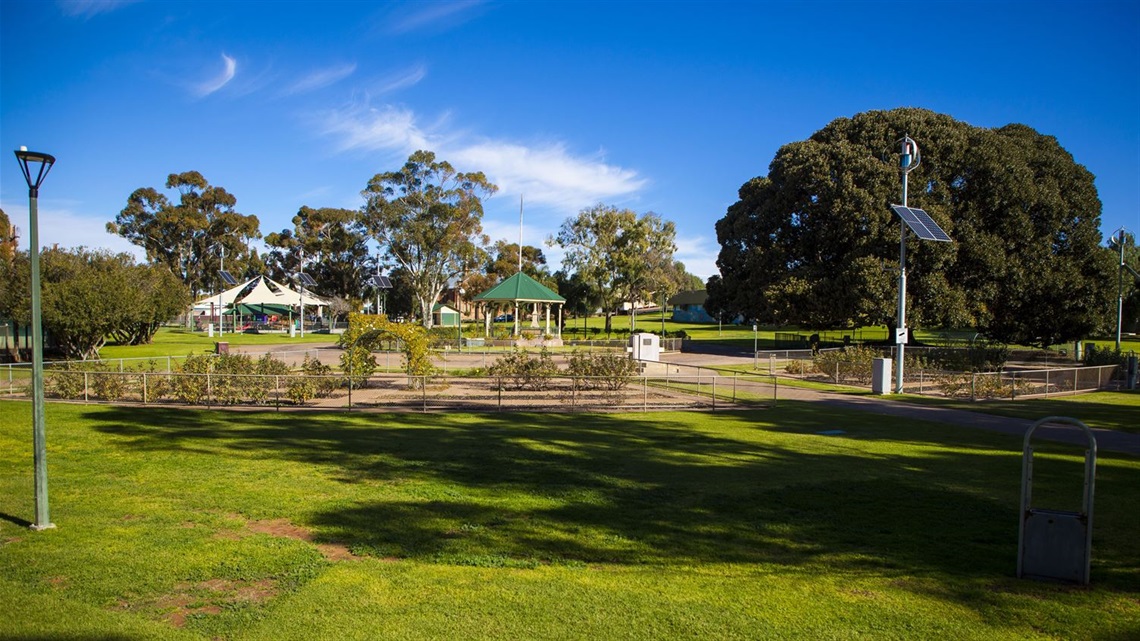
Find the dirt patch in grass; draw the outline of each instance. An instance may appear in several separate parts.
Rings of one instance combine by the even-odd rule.
[[[306,528],[296,525],[285,519],[247,521],[246,526],[251,532],[304,541],[315,545],[325,558],[331,561],[355,560],[360,558],[349,550],[347,546],[337,543],[319,543],[315,541],[312,532]]]
[[[141,610],[157,612],[159,617],[175,627],[182,628],[192,616],[217,615],[228,607],[260,604],[268,601],[277,595],[279,591],[276,582],[271,579],[256,581],[242,581],[222,579],[212,579],[195,583],[177,583],[173,592],[146,603],[136,604],[120,601],[119,608],[123,610]]]

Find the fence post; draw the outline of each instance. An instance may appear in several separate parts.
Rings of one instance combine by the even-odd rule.
[[[212,384],[210,374],[209,372],[206,373],[207,391],[207,407],[212,409]]]
[[[170,373],[172,371],[172,367],[171,356],[167,355],[166,360],[167,362],[166,373]]]
[[[280,378],[277,374],[274,377],[275,385],[274,383],[275,401],[275,410],[278,411],[280,410]]]
[[[1016,390],[1016,373],[1011,374],[1011,400],[1015,400]]]
[[[501,377],[496,377],[497,386],[496,384],[498,402],[497,407],[497,411],[502,412],[502,386]]]
[[[971,401],[974,402],[976,401],[976,379],[977,375],[974,371],[971,375]]]
[[[145,406],[148,400],[147,397],[147,373],[144,371],[142,374],[142,401]]]
[[[647,388],[648,390],[647,381],[647,376],[643,374],[642,378],[643,384],[643,413],[647,412]]]
[[[88,372],[85,371],[83,375],[84,377],[84,403],[88,402],[88,384],[89,386],[88,377]]]
[[[1045,374],[1045,397],[1048,398],[1049,394],[1049,371],[1050,370],[1046,369]]]
[[[778,378],[773,376],[772,378],[773,382],[773,407],[775,407],[778,402]]]

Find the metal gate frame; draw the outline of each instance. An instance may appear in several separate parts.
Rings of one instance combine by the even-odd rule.
[[[1074,581],[1084,585],[1089,583],[1091,560],[1092,524],[1097,448],[1094,434],[1082,421],[1068,417],[1050,416],[1036,421],[1027,431],[1024,438],[1017,572],[1018,579],[1026,576]],[[1078,426],[1084,431],[1088,439],[1088,448],[1085,452],[1085,468],[1082,512],[1031,508],[1033,451],[1030,441],[1035,430],[1045,423],[1061,423]],[[1051,543],[1063,545],[1068,540],[1078,539],[1074,532],[1083,535],[1083,549],[1077,549],[1078,556],[1068,559],[1077,562],[1058,572],[1058,567],[1065,562],[1027,554],[1027,538],[1032,538],[1036,542],[1040,540],[1042,526],[1045,537],[1052,537]],[[1038,525],[1044,519],[1046,526]]]

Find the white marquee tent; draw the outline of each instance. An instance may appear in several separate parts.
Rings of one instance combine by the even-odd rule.
[[[194,305],[194,310],[213,312],[220,304],[223,310],[238,304],[254,305],[259,304],[271,304],[295,307],[302,305],[309,307],[316,307],[320,316],[323,312],[323,308],[329,306],[329,301],[307,291],[303,294],[264,276],[259,276],[220,293],[200,299]]]

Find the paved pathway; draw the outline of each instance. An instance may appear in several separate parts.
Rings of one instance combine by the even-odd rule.
[[[879,396],[858,396],[821,392],[796,387],[796,399],[823,403],[831,406],[892,416],[937,422],[973,429],[980,429],[1022,437],[1034,421],[1026,419],[999,416],[964,410],[910,403]],[[680,365],[696,366],[753,365],[752,354],[719,349],[717,353],[668,352],[661,357],[663,361]],[[1103,429],[1093,428],[1099,451],[1120,452],[1140,457],[1140,435]],[[483,367],[498,355],[494,353],[451,351],[443,354],[441,365],[447,368],[469,368]],[[1084,445],[1086,441],[1083,431],[1075,426],[1059,425],[1044,425],[1035,432],[1034,438]],[[338,363],[340,351],[331,344],[295,344],[284,346],[247,346],[243,351],[254,352],[319,349],[321,361],[331,364]]]

